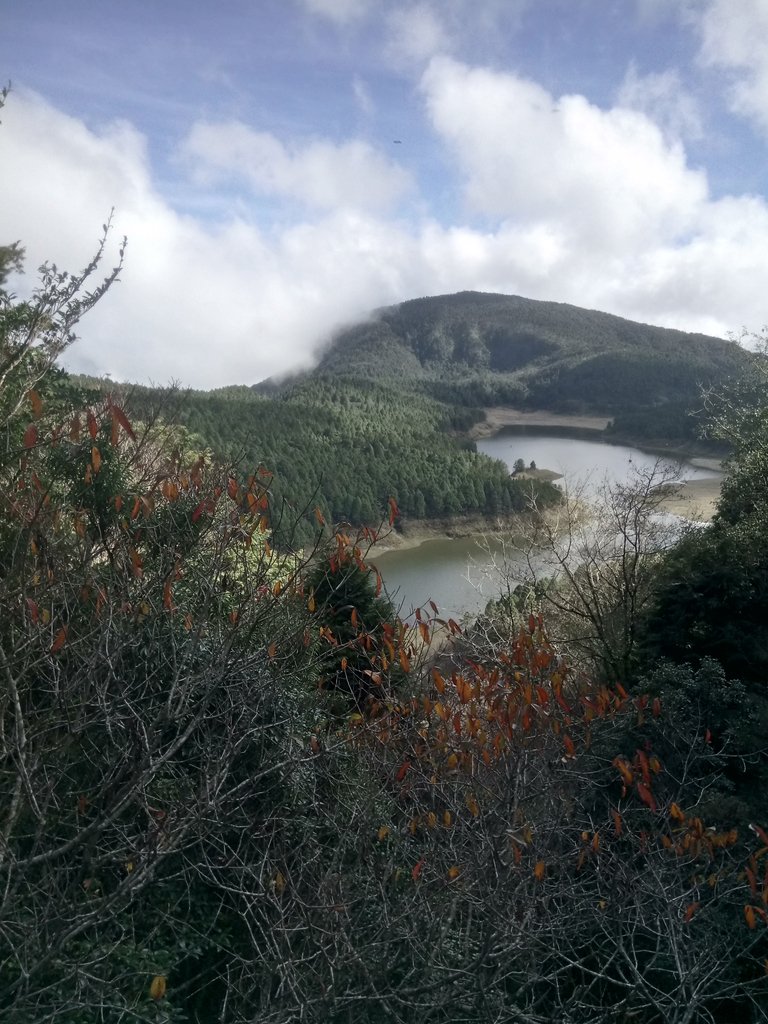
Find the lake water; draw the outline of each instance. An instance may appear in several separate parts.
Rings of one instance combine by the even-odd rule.
[[[441,615],[456,617],[482,610],[489,600],[498,597],[500,576],[494,564],[503,560],[514,565],[514,556],[509,541],[497,536],[482,540],[478,538],[442,539],[429,540],[414,548],[389,552],[373,558],[381,573],[386,587],[403,615],[408,615],[413,608],[423,606],[431,599],[438,605]],[[522,458],[527,467],[533,460],[539,469],[549,469],[564,475],[558,484],[570,488],[584,484],[587,494],[594,494],[606,479],[617,482],[628,480],[634,470],[652,469],[659,456],[631,447],[523,428],[507,430],[477,443],[478,450],[505,462],[510,471],[518,458]],[[688,480],[718,477],[720,472],[682,463],[681,479]]]

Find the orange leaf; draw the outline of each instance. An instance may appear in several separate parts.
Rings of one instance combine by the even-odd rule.
[[[403,648],[400,648],[398,652],[399,660],[401,665],[404,672],[409,673],[411,668],[410,662],[406,653]]]
[[[99,450],[95,445],[92,449],[91,458],[91,462],[93,469],[94,473],[98,473],[100,469],[102,461],[101,455]]]
[[[50,654],[55,654],[63,648],[67,638],[67,626],[62,626],[56,633],[50,649]]]
[[[319,507],[314,509],[314,515],[319,526],[325,526],[325,519],[322,512]]]
[[[269,659],[274,659],[276,655],[277,651],[276,644],[273,642],[269,644],[267,651]]]
[[[113,404],[111,407],[111,412],[114,420],[116,420],[129,436],[132,440],[136,441],[136,436],[130,423],[123,410],[118,406]]]
[[[39,394],[36,390],[32,389],[27,393],[27,397],[29,398],[34,418],[37,419],[41,416],[43,407],[41,398]]]
[[[675,820],[681,822],[685,822],[685,814],[677,804],[673,802],[670,806],[669,811],[670,816]]]
[[[747,925],[750,929],[754,929],[756,926],[756,922],[755,909],[750,905],[744,905],[744,913]]]
[[[694,902],[687,907],[684,914],[684,920],[686,923],[690,921],[700,906],[700,902]]]
[[[451,881],[455,880],[460,874],[460,869],[456,866],[451,866],[448,871],[448,879]]]
[[[544,861],[539,860],[536,864],[534,868],[534,875],[535,879],[539,882],[543,881],[546,873],[546,867]]]
[[[390,833],[390,830],[387,826],[383,825],[379,828],[377,835],[378,840],[382,841],[388,837]]]
[[[612,809],[611,812],[613,818],[614,824],[614,829],[616,837],[621,836],[623,828],[621,815],[619,813],[617,809]]]
[[[390,511],[389,512],[389,524],[393,525],[396,517],[399,515],[399,511],[397,503],[393,497],[389,497],[388,502]]]
[[[619,757],[615,757],[612,763],[619,771],[625,784],[630,785],[633,781],[634,776],[632,772],[624,759]]]
[[[435,687],[441,695],[445,693],[445,680],[439,671],[435,668],[432,669],[432,674]]]
[[[98,425],[95,416],[90,410],[87,414],[87,428],[90,435],[91,439],[95,440],[98,432]]]
[[[638,794],[643,802],[653,811],[656,811],[657,807],[656,802],[649,788],[643,782],[638,782],[636,787]]]

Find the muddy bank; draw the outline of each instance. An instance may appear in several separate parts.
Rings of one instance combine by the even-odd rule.
[[[415,548],[428,541],[478,537],[490,534],[499,534],[510,533],[513,521],[511,517],[474,515],[465,517],[459,516],[446,518],[425,520],[406,520],[401,523],[399,528],[380,538],[369,552],[369,559],[390,551],[399,551]]]
[[[663,501],[661,507],[668,512],[693,522],[709,522],[715,513],[717,502],[720,496],[722,478],[686,481],[677,486]],[[706,468],[719,468],[718,464]]]
[[[607,416],[580,416],[554,413],[547,411],[523,411],[508,407],[487,407],[485,411],[486,419],[470,428],[469,436],[474,440],[491,437],[505,427],[515,426],[522,427],[539,427],[581,430],[604,431],[612,420]]]

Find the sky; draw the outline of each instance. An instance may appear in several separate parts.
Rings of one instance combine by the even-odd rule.
[[[12,283],[18,296],[28,295],[43,260],[75,272],[88,263],[110,211],[115,210],[107,263],[127,235],[126,264],[120,280],[79,326],[79,339],[63,359],[68,369],[126,380],[206,388],[249,383],[309,366],[336,331],[382,306],[417,297],[473,289],[572,303],[649,323],[726,336],[768,324],[768,0],[216,0],[0,0],[0,79],[13,84],[0,124],[0,244],[20,239],[27,249],[27,273]]]

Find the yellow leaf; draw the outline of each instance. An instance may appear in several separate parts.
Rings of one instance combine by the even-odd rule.
[[[311,594],[308,600],[307,605],[308,609],[310,613],[314,613],[316,608],[316,604],[315,599],[313,594]]]
[[[443,824],[445,828],[450,827],[452,822],[452,818],[451,813],[446,809],[443,814]]]
[[[280,870],[278,870],[274,877],[273,883],[275,891],[280,895],[284,891],[286,884],[285,878]]]
[[[472,794],[468,794],[465,800],[466,805],[473,817],[478,817],[479,813],[479,807],[476,800],[475,796]]]
[[[155,975],[152,980],[149,989],[149,994],[152,999],[159,1001],[165,996],[167,988],[167,980],[165,976],[161,975]]]
[[[134,865],[132,861],[128,860],[125,864],[125,869],[127,873],[131,873],[134,869]]]

